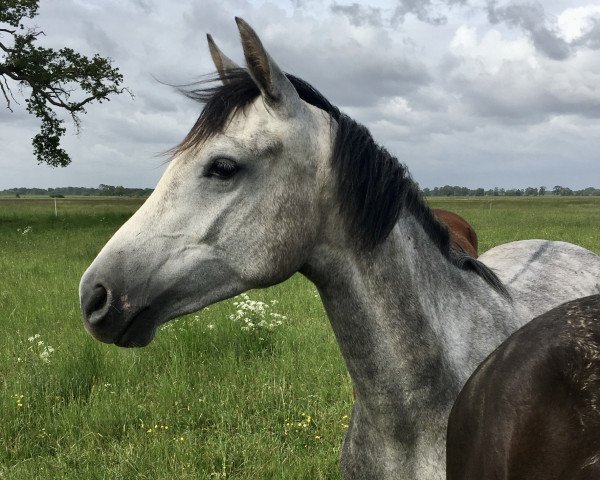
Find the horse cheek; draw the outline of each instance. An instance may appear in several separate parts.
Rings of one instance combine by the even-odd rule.
[[[245,227],[236,231],[233,241],[245,239],[241,242],[234,242],[239,245],[234,254],[234,264],[239,267],[240,277],[253,288],[266,287],[284,281],[295,273],[307,259],[316,240],[316,224],[313,217],[304,213],[314,211],[315,207],[308,192],[303,192],[299,195],[293,195],[289,193],[282,193],[282,197],[276,201],[263,203],[264,207],[271,206],[260,215],[252,215],[258,221],[251,223],[246,222]]]

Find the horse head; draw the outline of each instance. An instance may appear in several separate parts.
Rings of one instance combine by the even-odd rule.
[[[159,324],[253,288],[269,286],[287,279],[303,265],[316,241],[320,226],[319,207],[325,169],[321,167],[331,148],[331,120],[326,112],[302,100],[295,87],[266,51],[257,35],[247,23],[237,18],[247,69],[241,70],[221,52],[209,35],[209,47],[223,85],[211,90],[212,94],[196,124],[175,152],[155,190],[143,205],[111,238],[84,274],[80,283],[80,299],[85,328],[98,340],[123,346],[144,346],[152,340]]]

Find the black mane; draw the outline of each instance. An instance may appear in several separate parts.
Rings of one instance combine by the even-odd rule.
[[[344,114],[308,83],[290,74],[286,74],[302,100],[328,113],[337,126],[331,162],[337,181],[337,190],[340,211],[346,220],[350,233],[363,249],[372,249],[385,240],[395,226],[403,208],[411,213],[422,226],[428,236],[446,259],[461,269],[475,272],[500,293],[508,297],[508,292],[493,271],[477,260],[452,248],[448,229],[435,218],[405,166],[375,142],[368,129]],[[241,111],[260,95],[260,91],[245,69],[228,71],[226,83],[213,86],[205,86],[220,79],[215,75],[190,86],[195,88],[181,90],[186,96],[204,104],[204,108],[193,127],[181,143],[170,151],[174,155],[198,146],[215,134],[223,131],[231,117]]]

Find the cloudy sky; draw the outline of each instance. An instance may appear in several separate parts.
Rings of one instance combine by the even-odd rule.
[[[454,0],[374,0],[357,3],[332,0],[42,0],[39,16],[33,21],[46,32],[40,42],[51,47],[70,46],[85,54],[99,53],[112,58],[135,97],[122,95],[105,104],[89,107],[79,136],[70,122],[64,145],[74,161],[69,167],[54,169],[36,164],[30,140],[39,127],[35,118],[25,112],[23,98],[14,91],[21,106],[14,105],[14,114],[0,107],[0,189],[22,186],[39,187],[117,185],[153,188],[165,168],[163,152],[181,140],[195,121],[201,107],[162,83],[180,84],[190,82],[213,70],[204,35],[209,31],[228,56],[243,63],[234,16],[241,16],[255,28],[269,52],[284,70],[304,78],[350,115],[370,128],[376,139],[408,166],[420,186],[463,185],[471,187],[512,187],[565,185],[573,188],[600,187],[600,1]]]

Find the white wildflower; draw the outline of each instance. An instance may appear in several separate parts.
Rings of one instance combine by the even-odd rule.
[[[28,342],[31,344],[27,350],[38,357],[42,362],[46,363],[50,363],[50,357],[55,351],[54,347],[46,344],[41,338],[40,334],[36,334],[27,338]],[[18,361],[22,361],[19,356]]]
[[[257,331],[265,331],[272,330],[282,325],[282,320],[288,318],[284,315],[269,310],[279,302],[273,300],[268,303],[260,301],[252,300],[246,293],[236,297],[242,300],[232,302],[236,309],[235,313],[229,315],[229,319],[233,321],[241,324],[241,330],[246,332]]]

